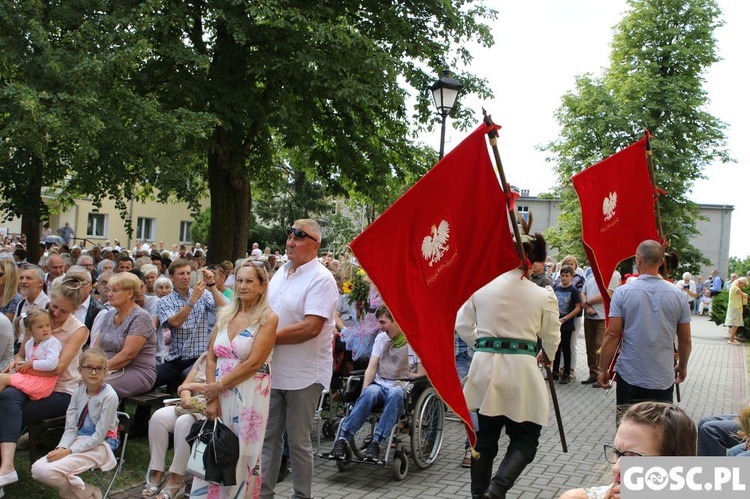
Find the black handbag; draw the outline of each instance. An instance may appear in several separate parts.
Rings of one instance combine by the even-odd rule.
[[[203,476],[196,475],[208,482],[226,486],[236,485],[236,466],[239,459],[239,440],[232,430],[224,424],[217,418],[212,423],[208,419],[195,422],[185,440],[191,445],[191,455],[188,466],[188,472],[195,474],[190,468],[199,473],[203,470]],[[190,460],[194,461],[199,458],[201,448],[205,448],[202,454],[203,467],[201,471],[199,464],[190,465]],[[192,457],[195,451],[195,459]]]

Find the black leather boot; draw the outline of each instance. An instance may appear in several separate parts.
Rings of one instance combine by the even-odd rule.
[[[496,474],[492,477],[488,488],[482,499],[505,499],[507,491],[511,488],[524,469],[531,461],[524,454],[517,450],[513,449],[509,449],[499,467]],[[473,491],[473,467],[472,465],[472,493]]]
[[[472,455],[471,464],[471,493],[472,499],[481,499],[487,490],[491,479],[493,468],[492,469],[493,460],[484,456],[480,456],[477,460]]]

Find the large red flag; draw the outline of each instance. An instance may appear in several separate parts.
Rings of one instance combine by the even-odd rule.
[[[634,255],[639,244],[646,239],[660,240],[656,225],[654,206],[655,201],[654,190],[649,174],[646,154],[647,138],[644,138],[613,155],[573,176],[572,181],[580,201],[582,218],[582,241],[607,310],[611,299],[606,291],[612,275],[619,262]]]
[[[493,128],[483,124],[444,158],[351,243],[352,250],[380,293],[382,298],[423,363],[432,384],[445,402],[465,423],[473,446],[475,439],[455,366],[454,341],[454,327],[458,309],[473,293],[499,275],[520,265],[509,227],[506,199],[490,159],[485,135]]]

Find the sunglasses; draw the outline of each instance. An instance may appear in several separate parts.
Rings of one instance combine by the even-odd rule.
[[[292,227],[286,229],[287,236],[293,235],[296,240],[302,240],[307,237],[316,242],[318,242],[317,239],[300,229]]]

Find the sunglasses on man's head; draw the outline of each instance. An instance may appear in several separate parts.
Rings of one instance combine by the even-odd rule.
[[[300,229],[292,227],[288,227],[286,232],[288,236],[293,235],[296,240],[302,240],[307,237],[311,239],[316,242],[318,242],[317,239]]]

